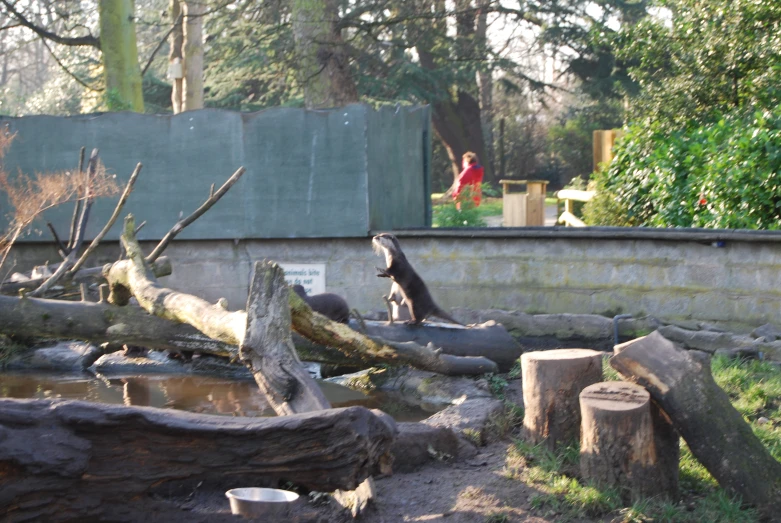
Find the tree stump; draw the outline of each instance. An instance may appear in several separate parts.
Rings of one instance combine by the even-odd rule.
[[[602,352],[586,349],[561,349],[524,353],[521,358],[525,414],[524,419],[524,435],[526,440],[534,445],[543,442],[550,451],[560,446],[578,441],[581,422],[579,399],[580,392],[589,385],[602,381]]]
[[[728,493],[740,495],[744,502],[757,507],[762,515],[769,520],[777,520],[781,510],[781,464],[773,457],[742,416],[732,405],[728,396],[715,382],[711,374],[710,360],[700,358],[669,341],[657,331],[647,336],[615,347],[615,354],[609,362],[624,378],[644,386],[658,405],[669,417],[674,427],[687,443],[694,457],[701,462]]]
[[[641,386],[626,382],[608,382],[589,385],[580,393],[580,404],[582,416],[580,462],[582,478],[592,480],[601,487],[614,487],[619,489],[625,503],[632,503],[641,499],[660,496],[672,501],[677,497],[679,448],[677,436],[671,426],[656,408],[656,420],[652,412],[652,405],[648,391]]]

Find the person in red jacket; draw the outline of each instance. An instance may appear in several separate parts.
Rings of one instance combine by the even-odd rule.
[[[464,187],[469,186],[476,207],[480,205],[481,201],[481,185],[484,174],[484,168],[479,163],[478,155],[470,151],[465,153],[462,158],[462,171],[454,184],[453,199],[456,200],[456,205],[460,210],[460,202],[458,202],[458,198]]]

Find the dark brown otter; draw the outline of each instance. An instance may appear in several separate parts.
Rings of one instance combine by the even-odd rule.
[[[435,303],[425,283],[413,268],[402,251],[399,242],[393,234],[383,233],[373,237],[372,243],[375,251],[379,254],[384,254],[386,262],[386,269],[377,268],[379,272],[376,276],[391,278],[399,287],[410,312],[410,319],[405,323],[412,324],[421,324],[427,317],[434,316],[445,319],[453,323],[462,324],[453,318]]]
[[[325,316],[334,321],[345,323],[349,322],[350,309],[347,303],[341,296],[331,293],[324,293],[308,296],[302,285],[296,284],[291,287],[313,310]]]

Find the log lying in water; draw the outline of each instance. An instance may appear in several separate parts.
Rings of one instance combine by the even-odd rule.
[[[0,521],[12,521],[137,520],[148,514],[155,495],[166,496],[199,484],[245,486],[234,482],[286,480],[315,490],[353,489],[378,469],[383,455],[390,450],[396,430],[394,421],[386,414],[359,406],[272,418],[235,418],[144,407],[129,407],[74,401],[1,399],[0,408]]]

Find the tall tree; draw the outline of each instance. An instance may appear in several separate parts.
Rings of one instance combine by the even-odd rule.
[[[317,108],[341,106],[358,101],[358,94],[350,69],[349,60],[344,48],[337,0],[293,0],[292,15],[293,32],[298,59],[298,77],[304,91],[306,108]]]
[[[169,5],[169,12],[174,24],[169,39],[169,68],[168,75],[172,85],[171,101],[173,114],[179,114],[183,109],[184,74],[183,69],[183,45],[184,39],[182,19],[183,17],[181,0],[170,0]]]
[[[60,34],[52,30],[49,23],[42,23],[33,16],[34,12],[28,13],[18,6],[19,2],[8,0],[0,0],[6,14],[18,24],[30,30],[45,42],[53,42],[60,45],[75,47],[87,46],[100,51],[103,69],[105,100],[110,110],[130,109],[136,111],[143,111],[143,96],[141,86],[141,73],[138,63],[138,55],[135,31],[135,9],[134,0],[98,0],[98,24],[101,36],[95,36],[82,24],[73,24],[76,35],[72,36],[66,31]],[[66,8],[59,5],[48,4],[43,7],[56,11],[59,17],[66,20],[70,15]]]
[[[204,108],[204,85],[203,81],[204,71],[203,26],[203,16],[206,10],[204,2],[198,0],[182,0],[182,4],[185,22],[183,31],[182,58],[184,69],[183,95],[182,110],[192,110]]]
[[[106,102],[110,111],[130,110],[143,113],[144,108],[141,75],[139,64],[134,17],[135,9],[134,0],[99,0],[100,48],[103,60],[103,74],[105,81]]]

